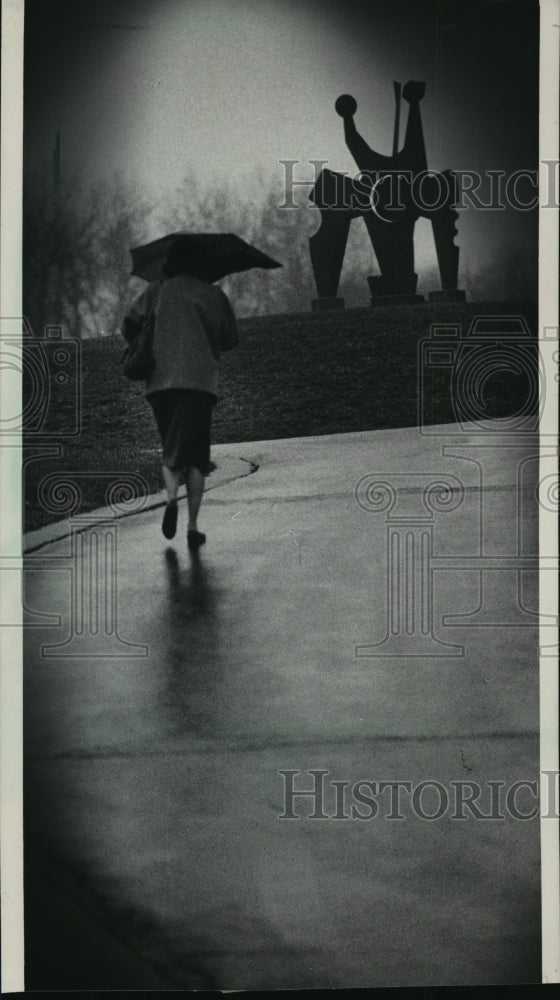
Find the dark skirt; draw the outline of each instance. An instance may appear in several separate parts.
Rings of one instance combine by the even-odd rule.
[[[212,411],[217,399],[211,393],[190,389],[168,389],[152,393],[147,397],[155,416],[163,447],[163,463],[172,470],[177,471],[190,467],[197,467],[205,476],[210,470],[210,440]]]

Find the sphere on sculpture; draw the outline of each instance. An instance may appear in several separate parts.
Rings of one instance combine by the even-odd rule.
[[[357,109],[357,101],[350,95],[346,94],[339,96],[335,103],[335,111],[342,117],[352,117],[355,113]]]

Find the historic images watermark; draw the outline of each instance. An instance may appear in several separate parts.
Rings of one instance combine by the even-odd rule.
[[[68,515],[70,534],[68,555],[42,555],[41,550],[26,557],[26,571],[58,572],[65,570],[70,599],[67,623],[61,617],[57,625],[64,637],[59,641],[41,645],[42,658],[97,658],[148,657],[148,645],[130,641],[122,636],[119,629],[118,572],[119,518],[140,512],[145,507],[149,494],[148,483],[137,473],[106,471],[94,472],[52,473],[42,478],[37,491],[39,505],[48,512]],[[82,496],[81,486],[94,476],[97,483],[106,481],[105,495],[106,507],[92,512],[81,512]]]
[[[0,574],[16,574],[20,587],[5,588],[11,599],[3,601],[2,627],[53,628],[53,642],[41,646],[42,658],[84,657],[111,658],[148,656],[148,646],[124,639],[119,632],[118,575],[118,547],[119,519],[144,508],[149,492],[148,483],[135,472],[101,471],[49,472],[39,483],[34,503],[53,519],[66,518],[69,538],[64,555],[39,546],[22,557],[20,538],[14,539],[12,549],[0,556]],[[11,317],[0,320],[0,374],[4,404],[0,425],[0,447],[11,450],[24,484],[27,465],[36,460],[61,459],[65,442],[77,438],[82,430],[82,359],[79,339],[63,337],[60,326],[47,326],[41,336],[35,336],[25,318]],[[46,573],[52,578],[52,593],[61,595],[61,608],[49,607],[49,612],[30,608],[28,595],[38,574],[44,583]],[[91,478],[105,483],[105,508],[91,513],[82,511],[83,485]]]
[[[344,821],[354,820],[363,821],[378,819],[401,821],[412,818],[428,821],[447,819],[459,821],[502,821],[509,819],[526,822],[537,819],[559,819],[559,771],[542,771],[537,779],[525,779],[507,782],[500,779],[482,782],[455,780],[444,783],[435,779],[425,779],[421,781],[363,778],[351,781],[346,779],[327,779],[330,773],[327,768],[311,768],[305,771],[281,768],[278,772],[282,779],[283,808],[278,818],[284,820],[302,819]]]
[[[338,170],[334,173],[328,169],[329,159],[311,159],[305,162],[295,159],[284,159],[279,161],[283,169],[283,201],[277,208],[284,210],[298,210],[302,205],[296,198],[296,191],[307,190],[317,185],[325,167],[336,182],[330,193],[325,187],[323,205],[334,211],[351,211],[362,212],[372,209],[387,221],[394,221],[398,213],[405,211],[407,201],[411,201],[422,214],[436,213],[448,202],[458,211],[501,212],[509,208],[523,213],[542,207],[559,209],[560,205],[559,160],[542,160],[540,171],[532,168],[523,168],[510,172],[500,169],[480,171],[469,169],[459,169],[443,172],[424,170],[414,173],[409,170],[358,171],[354,174]],[[307,200],[303,207],[314,207]]]
[[[532,336],[523,317],[514,315],[475,316],[466,332],[457,324],[431,324],[429,337],[420,340],[418,348],[418,433],[440,440],[446,470],[398,472],[383,469],[360,476],[355,488],[355,499],[362,512],[384,519],[386,535],[385,597],[386,633],[376,640],[355,644],[356,657],[464,657],[465,645],[454,640],[457,628],[557,628],[557,619],[540,615],[536,606],[535,581],[538,570],[558,571],[557,553],[546,551],[546,540],[539,541],[534,525],[539,508],[558,513],[558,476],[556,468],[556,437],[539,435],[539,424],[548,382],[556,387],[558,372],[557,329],[546,327],[540,340]],[[477,582],[478,597],[473,607],[457,607],[452,614],[436,613],[435,579],[442,570]],[[469,519],[468,548],[446,552],[441,536],[449,543],[453,518]],[[492,408],[491,385],[500,381],[509,401],[507,416],[497,418]],[[515,463],[507,484],[495,491],[494,472],[500,462]],[[439,413],[444,400],[452,423],[435,423],[434,399]],[[555,656],[558,648],[553,641],[540,647],[542,656]]]
[[[0,322],[0,374],[3,393],[3,408],[0,417],[0,445],[5,446],[22,435],[26,445],[52,447],[52,441],[65,440],[77,437],[81,430],[82,375],[81,342],[76,338],[63,338],[61,326],[54,325],[46,326],[41,336],[35,336],[26,319],[21,317],[1,317]]]

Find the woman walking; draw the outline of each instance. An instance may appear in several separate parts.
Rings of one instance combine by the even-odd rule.
[[[177,492],[182,480],[186,483],[189,515],[187,537],[189,549],[194,551],[205,542],[207,536],[198,530],[198,515],[210,462],[210,437],[212,412],[217,399],[218,364],[221,352],[235,348],[239,342],[235,317],[228,298],[219,287],[192,275],[198,262],[189,246],[177,242],[171,246],[163,270],[164,280],[152,284],[133,304],[123,323],[123,336],[129,342],[134,339],[146,318],[153,310],[154,324],[153,347],[154,366],[146,381],[146,397],[153,410],[163,446],[163,478],[167,493],[167,501],[162,524],[162,532],[168,540],[175,536],[177,524]]]

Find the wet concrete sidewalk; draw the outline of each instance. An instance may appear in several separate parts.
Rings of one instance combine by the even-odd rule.
[[[540,980],[539,823],[530,787],[511,791],[515,782],[538,780],[538,631],[536,626],[537,444],[503,438],[499,421],[487,424],[486,450],[478,433],[459,433],[453,424],[425,437],[410,429],[216,447],[216,461],[251,463],[252,472],[215,486],[205,496],[200,524],[209,539],[196,558],[187,551],[185,501],[181,502],[177,539],[167,543],[160,532],[161,508],[124,518],[84,522],[72,534],[28,554],[26,576],[25,738],[26,890],[30,915],[27,988],[218,988],[241,989],[516,983]],[[457,800],[474,796],[465,782],[480,786],[479,810],[495,819],[476,819]],[[56,898],[53,919],[39,931],[39,914]],[[67,960],[59,956],[73,938]]]

